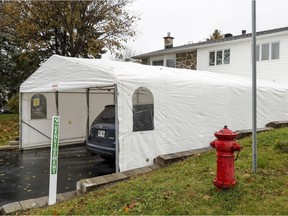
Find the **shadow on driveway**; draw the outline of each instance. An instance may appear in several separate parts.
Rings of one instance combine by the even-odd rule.
[[[29,199],[41,197],[49,195],[49,170],[50,148],[44,148],[46,149],[28,150],[21,152],[15,151],[0,151],[0,207],[8,203]],[[58,178],[57,193],[61,193],[76,190],[76,182],[81,179],[94,177],[107,174],[114,173],[115,171],[115,165],[112,165],[103,160],[100,156],[91,156],[84,145],[78,145],[60,147],[59,154],[59,161]]]

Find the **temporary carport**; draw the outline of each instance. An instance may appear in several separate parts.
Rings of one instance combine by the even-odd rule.
[[[64,57],[55,55],[50,58],[20,86],[21,128],[21,135],[20,140],[22,149],[33,148],[48,145],[51,131],[51,116],[59,114],[61,119],[60,130],[60,144],[83,142],[88,134],[91,123],[104,106],[112,103],[116,103],[116,130],[117,162],[119,170],[121,171],[153,164],[154,157],[163,154],[201,148],[209,146],[209,142],[214,139],[213,133],[226,125],[233,130],[251,128],[251,115],[252,111],[251,98],[251,81],[244,78],[224,75],[201,71],[195,71],[154,66],[148,66],[132,63]],[[258,127],[262,127],[270,121],[288,119],[288,87],[274,84],[274,83],[258,81]],[[140,123],[149,127],[135,130],[135,124],[139,123],[135,108],[139,104],[152,104],[149,109],[151,115],[140,118]]]

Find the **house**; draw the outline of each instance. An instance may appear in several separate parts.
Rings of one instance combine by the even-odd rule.
[[[141,60],[142,64],[153,65],[160,65],[168,67],[184,68],[188,69],[214,72],[222,74],[239,75],[237,76],[251,77],[252,72],[252,53],[251,49],[252,43],[252,34],[242,30],[240,35],[234,36],[231,34],[225,34],[225,38],[218,40],[213,40],[173,47],[173,37],[171,37],[170,32],[164,39],[164,49],[139,55],[132,58]],[[256,37],[257,48],[256,52],[257,56],[257,78],[287,84],[288,80],[288,27],[280,28],[257,32]]]

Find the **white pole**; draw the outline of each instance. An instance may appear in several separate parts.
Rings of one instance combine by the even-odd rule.
[[[19,150],[22,150],[23,144],[23,138],[22,140],[23,133],[23,129],[22,120],[23,116],[22,111],[23,111],[22,107],[23,93],[20,92],[19,95]]]
[[[52,119],[52,124],[51,143],[50,163],[50,169],[49,188],[49,194],[48,205],[52,205],[56,204],[57,190],[57,185],[58,167],[58,163],[59,143],[59,137],[60,121],[60,117],[58,116],[53,116]]]
[[[252,155],[253,159],[252,166],[253,172],[256,173],[257,171],[257,83],[256,62],[256,0],[252,0],[252,131],[253,129],[252,136]]]
[[[118,113],[118,87],[116,83],[115,86],[114,95],[115,111],[115,153],[116,173],[120,172],[119,161],[119,130]]]

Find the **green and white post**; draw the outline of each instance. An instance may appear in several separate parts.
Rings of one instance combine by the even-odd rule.
[[[56,204],[57,186],[58,165],[58,161],[59,143],[59,137],[60,121],[60,117],[58,116],[53,116],[52,119],[52,126],[51,145],[50,164],[50,169],[49,188],[49,196],[48,205],[52,205]]]

